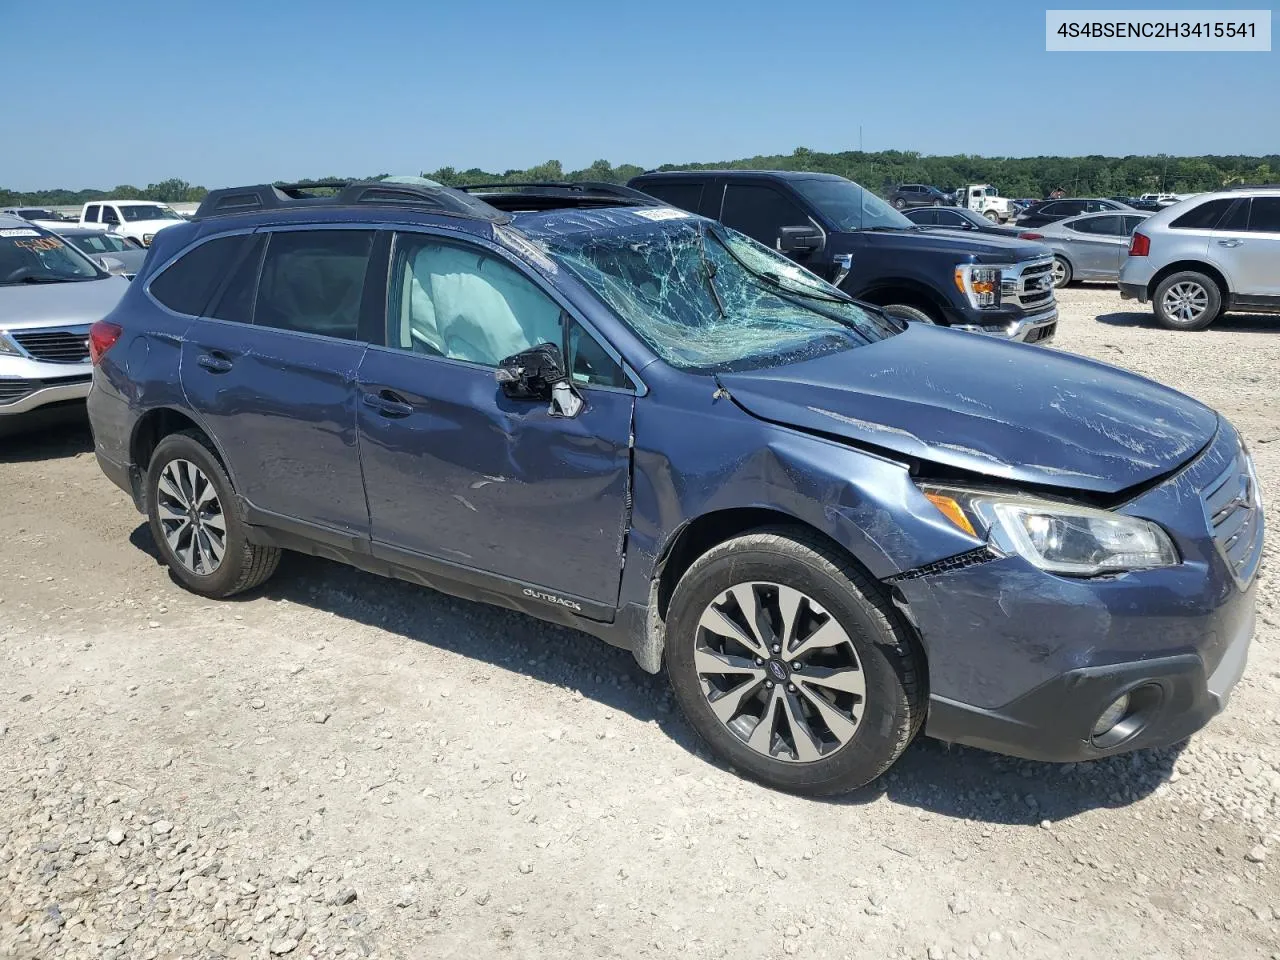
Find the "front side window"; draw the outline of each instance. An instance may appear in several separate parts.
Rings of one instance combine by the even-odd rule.
[[[564,346],[560,307],[521,272],[487,251],[430,237],[403,235],[397,237],[388,303],[390,319],[389,345],[400,349],[495,367],[508,357],[544,342]]]
[[[795,202],[772,187],[764,185],[740,183],[730,183],[726,188],[720,220],[726,225],[770,246],[777,244],[782,226],[810,226],[810,220]]]
[[[115,225],[120,223],[119,218],[114,207],[104,206],[101,209],[101,215],[100,222]]]
[[[842,231],[904,229],[912,227],[911,221],[879,197],[849,179],[795,179],[791,185],[817,210],[827,217],[837,229]]]
[[[253,319],[254,325],[350,340],[358,339],[359,317],[365,277],[374,238],[374,231],[329,229],[274,232],[270,234],[258,284]]]
[[[780,254],[733,231],[683,219],[606,233],[582,233],[556,239],[548,248],[552,256],[587,285],[662,358],[680,369],[747,369],[781,364],[869,344],[902,331],[897,323],[866,312],[844,294]]]
[[[11,285],[66,282],[97,279],[107,275],[89,261],[82,253],[70,246],[61,238],[36,227],[0,228],[0,285]]]

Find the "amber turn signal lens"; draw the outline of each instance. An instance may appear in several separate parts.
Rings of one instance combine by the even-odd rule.
[[[972,536],[977,537],[975,529],[956,500],[950,497],[936,493],[925,493],[927,499],[949,520],[960,529]]]

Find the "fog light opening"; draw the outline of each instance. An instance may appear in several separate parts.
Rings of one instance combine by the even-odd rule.
[[[1147,727],[1153,716],[1157,713],[1164,698],[1164,690],[1160,683],[1148,682],[1124,693],[1111,702],[1098,717],[1091,732],[1090,741],[1095,748],[1110,749],[1129,741]]]

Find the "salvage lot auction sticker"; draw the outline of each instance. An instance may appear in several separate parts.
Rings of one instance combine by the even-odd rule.
[[[1205,51],[1228,52],[1271,52],[1271,10],[1046,10],[1046,51],[1181,52]]]

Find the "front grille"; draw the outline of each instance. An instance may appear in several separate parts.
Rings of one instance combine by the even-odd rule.
[[[64,363],[83,363],[89,360],[87,329],[74,329],[46,330],[11,334],[12,339],[29,355],[34,359],[47,362]]]
[[[1054,289],[1052,283],[1052,259],[1036,260],[1017,265],[1009,275],[1002,277],[1001,292],[1003,301],[1029,310],[1047,306],[1054,301]]]
[[[1248,586],[1257,570],[1261,559],[1263,519],[1260,495],[1256,481],[1242,451],[1230,466],[1201,491],[1204,510],[1216,545],[1241,590]]]
[[[39,382],[23,379],[0,378],[0,405],[13,403],[33,392],[39,387]]]

